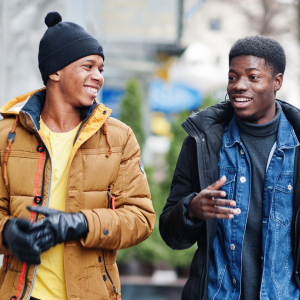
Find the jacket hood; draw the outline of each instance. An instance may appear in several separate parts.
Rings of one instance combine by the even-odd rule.
[[[29,114],[37,130],[39,130],[39,122],[41,113],[45,102],[46,94],[46,88],[41,88],[43,89],[36,90],[17,97],[5,104],[0,110],[1,115],[4,117],[25,113]],[[81,120],[84,120],[89,117],[98,105],[102,113],[105,109],[107,113],[106,118],[107,120],[112,110],[108,108],[101,104],[95,99],[92,105],[88,107],[83,107],[81,110]]]
[[[181,125],[185,128],[186,122],[190,122],[200,131],[205,131],[217,124],[221,125],[224,127],[228,124],[234,115],[234,109],[229,101],[223,101],[223,102],[216,104],[188,117],[187,120]],[[276,100],[281,106],[284,113],[289,121],[293,127],[297,137],[300,141],[300,110],[292,105],[282,100],[276,99]]]
[[[11,115],[15,115],[19,114],[20,111],[28,101],[30,97],[38,92],[43,91],[45,91],[45,87],[41,89],[35,90],[33,91],[20,96],[18,96],[13,99],[2,106],[0,110],[1,115],[4,117]]]

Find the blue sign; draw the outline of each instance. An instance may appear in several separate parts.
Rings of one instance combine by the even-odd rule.
[[[178,113],[185,110],[190,111],[194,110],[200,107],[203,101],[203,97],[198,91],[194,89],[179,83],[175,83],[167,84],[163,80],[159,79],[155,79],[150,83],[149,92],[149,98],[150,106],[153,111],[159,111],[163,112],[167,114],[174,113]]]
[[[122,98],[124,94],[124,90],[119,88],[102,88],[100,91],[100,93],[102,89],[102,93],[100,97],[99,98],[101,102],[102,103],[112,110],[111,116],[115,118],[118,118],[119,116],[119,109]]]

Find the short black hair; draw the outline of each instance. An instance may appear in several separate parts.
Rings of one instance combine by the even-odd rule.
[[[262,58],[264,58],[267,65],[271,67],[273,70],[274,75],[280,73],[284,74],[286,63],[286,57],[285,52],[282,46],[275,40],[271,38],[263,36],[257,36],[250,36],[237,40],[230,50],[229,55],[229,65],[234,57],[245,55],[250,55]]]

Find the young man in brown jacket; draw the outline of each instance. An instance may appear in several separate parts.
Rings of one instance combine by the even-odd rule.
[[[155,220],[155,216],[145,173],[140,160],[140,150],[134,134],[129,127],[117,120],[109,117],[111,110],[98,102],[95,98],[103,83],[102,73],[104,56],[101,45],[77,24],[62,21],[60,15],[55,12],[47,15],[44,22],[49,26],[40,43],[39,52],[39,66],[46,88],[17,97],[3,106],[0,111],[4,118],[0,123],[1,178],[0,183],[0,253],[4,254],[4,261],[0,273],[0,300],[15,299],[65,300],[104,299],[120,299],[120,284],[116,260],[116,250],[136,245],[146,239],[152,232]]]

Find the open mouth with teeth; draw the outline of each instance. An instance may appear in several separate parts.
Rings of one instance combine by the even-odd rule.
[[[251,101],[251,98],[237,97],[234,99],[236,102],[247,102]]]
[[[98,93],[98,89],[97,88],[92,86],[84,85],[84,87],[87,92],[92,99],[96,98]]]
[[[86,90],[94,94],[97,94],[97,89],[92,87],[86,86],[84,86]]]

